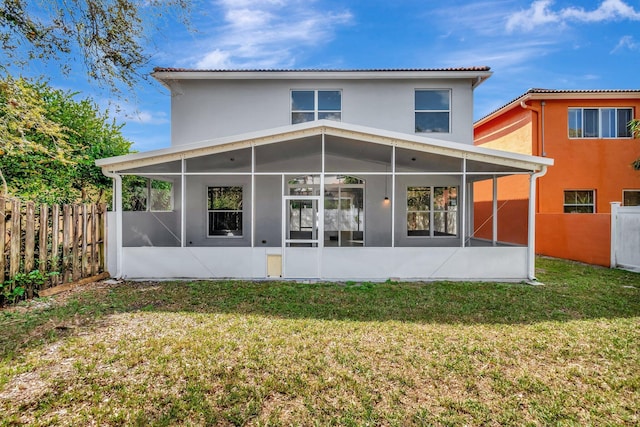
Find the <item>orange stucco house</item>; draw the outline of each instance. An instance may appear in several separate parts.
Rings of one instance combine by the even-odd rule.
[[[640,172],[633,169],[631,163],[640,156],[640,140],[632,138],[627,125],[630,120],[640,117],[640,90],[559,90],[531,89],[522,95],[474,123],[474,145],[526,154],[554,158],[555,164],[538,180],[535,225],[536,253],[594,264],[609,266],[611,238],[610,225],[611,202],[620,202],[625,206],[640,205]],[[474,184],[475,201],[473,223],[476,237],[523,244],[527,242],[526,211],[529,194],[528,177],[519,175],[500,177]],[[497,196],[497,207],[492,202],[494,191]]]

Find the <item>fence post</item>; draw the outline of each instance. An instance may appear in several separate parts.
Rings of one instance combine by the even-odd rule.
[[[26,202],[25,229],[24,260],[24,273],[27,274],[34,270],[35,262],[35,202]],[[28,298],[32,298],[34,293],[33,284],[29,283],[27,286],[26,293]]]
[[[80,244],[81,234],[81,224],[79,220],[80,209],[80,205],[72,204],[73,226],[72,251],[72,277],[73,281],[78,280],[81,275],[80,256],[79,252],[81,243]]]
[[[90,222],[91,238],[90,242],[91,246],[91,254],[90,258],[91,262],[91,275],[93,276],[98,274],[98,261],[99,263],[98,254],[98,222],[96,217],[97,213],[96,205],[92,203],[91,208],[91,220]]]
[[[43,276],[47,273],[48,245],[48,237],[49,233],[48,220],[48,205],[43,204],[40,206],[39,227],[38,252],[38,258],[39,270]]]
[[[59,255],[59,250],[60,238],[59,234],[60,230],[60,212],[59,205],[52,205],[51,222],[52,220],[51,247],[51,270],[61,273],[61,261]],[[52,286],[56,286],[59,282],[62,275],[58,274],[53,276],[51,282]]]
[[[617,252],[618,240],[617,236],[618,214],[621,203],[619,202],[611,202],[611,213],[610,217],[611,223],[610,249],[610,268],[617,268]]]
[[[88,210],[86,204],[82,204],[82,220],[81,227],[82,225],[81,258],[81,277],[89,277],[90,271],[88,261],[87,240],[88,242],[88,220],[87,216]]]
[[[10,246],[10,254],[9,277],[10,279],[14,277],[18,274],[20,265],[21,245],[21,231],[20,227],[21,219],[21,206],[20,201],[13,199],[11,205]]]
[[[27,202],[26,205],[25,230],[25,245],[24,268],[24,273],[29,273],[34,269],[35,261],[35,204],[32,202]]]
[[[0,284],[4,283],[6,279],[5,275],[6,267],[6,245],[7,241],[6,226],[6,215],[7,211],[6,206],[6,199],[0,196]]]
[[[73,239],[73,233],[71,213],[72,210],[70,205],[64,205],[63,210],[63,240],[62,244],[63,248],[62,257],[63,283],[71,282],[72,273],[71,252],[71,247]]]
[[[98,256],[99,270],[102,272],[106,270],[105,260],[106,258],[106,242],[107,236],[106,227],[106,223],[105,219],[107,210],[106,203],[101,203],[98,208],[98,236],[99,246],[98,244],[99,251]]]

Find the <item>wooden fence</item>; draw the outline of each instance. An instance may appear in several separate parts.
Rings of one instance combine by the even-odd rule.
[[[15,284],[10,280],[37,270],[47,279],[42,285],[27,285],[26,294],[29,298],[44,289],[97,275],[104,271],[105,246],[104,246],[106,205],[102,204],[84,205],[37,205],[32,202],[22,202],[18,199],[0,198],[0,284],[5,284],[4,291],[11,291]]]

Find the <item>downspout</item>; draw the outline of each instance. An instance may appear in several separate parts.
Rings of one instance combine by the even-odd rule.
[[[123,256],[122,249],[122,177],[118,174],[113,172],[109,172],[102,168],[102,174],[114,180],[114,194],[113,209],[116,214],[115,233],[116,255],[116,271],[115,275],[111,274],[111,276],[118,279],[122,277],[122,260]]]
[[[535,222],[537,198],[536,197],[536,183],[537,179],[545,175],[547,171],[547,166],[543,165],[540,171],[530,175],[529,211],[528,214],[528,255],[527,253],[528,279],[535,282]]]
[[[526,100],[522,100],[520,103],[521,108],[530,110],[536,113],[536,127],[537,133],[536,150],[538,151],[531,154],[536,155],[546,156],[545,150],[544,137],[544,109],[545,103],[543,100],[541,103],[542,107],[541,108],[534,107],[526,104]]]

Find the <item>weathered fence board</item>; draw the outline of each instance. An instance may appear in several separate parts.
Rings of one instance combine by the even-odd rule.
[[[104,229],[106,209],[105,205],[37,205],[32,202],[23,203],[19,200],[0,197],[0,284],[5,284],[4,291],[11,291],[16,285],[18,275],[38,272],[47,279],[43,285],[26,283],[26,295],[31,298],[41,290],[98,275],[104,272]],[[0,291],[0,305],[3,301],[3,296]]]

